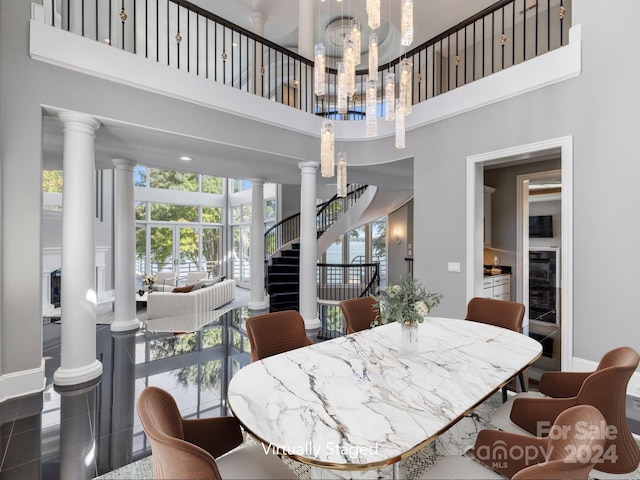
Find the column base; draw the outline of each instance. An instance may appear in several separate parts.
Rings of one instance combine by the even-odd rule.
[[[55,371],[53,376],[54,384],[59,386],[78,385],[91,381],[101,376],[103,372],[103,367],[101,361],[95,360],[90,364],[82,367],[67,369],[60,367]]]
[[[269,308],[269,303],[265,301],[252,301],[248,302],[247,307],[250,310],[264,310]]]
[[[307,336],[312,342],[316,343],[318,339],[317,338],[321,326],[321,322],[319,318],[313,319],[304,319],[305,327],[305,332]]]
[[[114,321],[110,327],[111,331],[116,332],[125,332],[139,329],[142,323],[136,318],[129,321]]]

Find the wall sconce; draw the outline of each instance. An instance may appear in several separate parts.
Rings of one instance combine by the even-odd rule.
[[[401,244],[401,238],[400,231],[397,227],[393,231],[394,244],[399,245]]]

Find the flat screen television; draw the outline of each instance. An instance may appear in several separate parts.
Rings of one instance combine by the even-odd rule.
[[[541,215],[537,216],[529,216],[529,238],[553,238],[553,219],[552,215]]]

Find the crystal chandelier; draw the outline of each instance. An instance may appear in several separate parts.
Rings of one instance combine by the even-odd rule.
[[[405,148],[405,114],[404,109],[401,103],[399,97],[396,101],[395,124],[395,144],[396,148],[401,149]]]
[[[314,92],[316,96],[325,96],[325,77],[326,65],[325,48],[322,43],[315,44],[315,53],[314,76]]]
[[[375,33],[371,33],[369,37],[369,79],[378,79],[378,38]]]
[[[347,164],[346,162],[347,156],[346,152],[338,152],[337,178],[337,197],[347,197]]]
[[[324,120],[321,131],[321,175],[324,177],[333,177],[335,164],[334,155],[334,149],[335,141],[332,121]]]
[[[406,46],[410,46],[413,41],[414,30],[413,29],[413,0],[402,0],[401,34],[401,45]]]
[[[399,98],[404,111],[404,115],[408,116],[412,110],[412,62],[408,59],[404,58],[400,63]]]
[[[346,81],[343,62],[337,62],[337,109],[338,113],[343,114],[347,113],[347,90]]]
[[[380,27],[380,0],[366,0],[366,9],[368,16],[368,24],[371,29],[374,30]]]
[[[349,97],[355,93],[355,60],[354,45],[350,35],[347,35],[344,42],[343,51],[344,76],[345,80],[345,88],[346,96]]]
[[[385,76],[385,121],[391,121],[395,120],[395,75],[392,73],[387,73]]]
[[[354,54],[355,66],[359,65],[361,62],[361,21],[357,18],[353,18],[351,24],[351,38],[353,42]]]
[[[365,115],[366,127],[366,133],[367,137],[373,137],[377,136],[377,82],[370,77],[367,83],[366,100],[366,111]]]

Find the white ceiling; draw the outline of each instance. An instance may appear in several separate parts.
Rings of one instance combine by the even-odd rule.
[[[96,134],[96,163],[99,168],[112,168],[112,158],[134,158],[143,165],[237,178],[263,177],[277,183],[296,184],[300,182],[299,168],[290,168],[302,159],[287,158],[238,146],[212,142],[188,136],[156,131],[139,126],[101,119],[103,124]],[[250,31],[250,13],[256,9],[266,15],[265,38],[293,50],[297,50],[298,16],[296,0],[191,0],[196,4]],[[492,4],[494,0],[414,0],[414,43],[411,49]],[[407,159],[399,162],[363,167],[349,167],[349,182],[371,184],[390,189],[413,189],[413,159]],[[320,40],[326,26],[341,15],[360,18],[366,26],[365,0],[327,0],[323,2],[316,1],[316,41]],[[381,64],[385,55],[394,59],[401,54],[399,43],[400,0],[382,0],[382,25],[378,32],[387,36],[386,52],[381,48]],[[62,154],[62,127],[54,117],[44,117],[44,166],[49,169],[61,168]],[[184,154],[193,157],[195,161],[182,163],[176,160]],[[318,175],[318,183],[328,182]],[[335,183],[335,178],[327,181]]]

